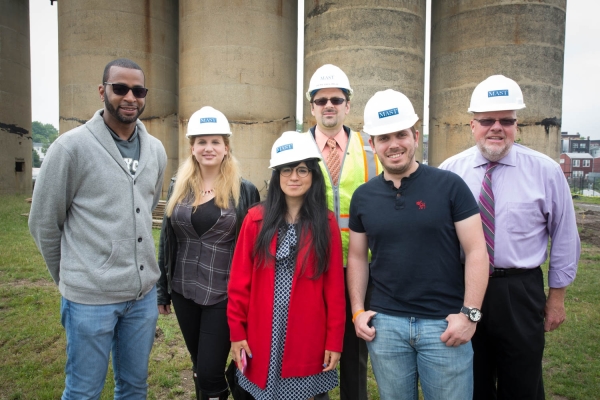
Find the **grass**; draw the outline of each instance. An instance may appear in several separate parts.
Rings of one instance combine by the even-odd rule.
[[[22,196],[6,196],[0,196],[0,317],[0,399],[60,399],[64,384],[65,341],[59,313],[60,294],[52,281],[28,231],[27,218],[21,215],[28,212],[29,206]],[[568,289],[566,298],[567,320],[559,329],[546,335],[546,348],[544,362],[544,375],[547,399],[570,399],[575,400],[597,398],[600,391],[600,299],[600,248],[584,244],[577,279]],[[190,370],[191,363],[174,315],[159,317],[157,336],[150,360],[149,399],[194,399]],[[114,386],[110,370],[101,399],[112,399]],[[368,383],[369,399],[378,399],[377,387],[371,372]],[[329,393],[332,400],[339,400],[339,391]],[[158,240],[158,230],[154,237]]]
[[[600,197],[596,197],[579,195],[574,195],[573,198],[574,203],[579,203],[596,204],[600,204]]]

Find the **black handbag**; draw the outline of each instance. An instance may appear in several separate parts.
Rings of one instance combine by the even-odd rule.
[[[234,361],[232,360],[226,370],[225,375],[226,379],[228,383],[231,394],[234,400],[255,400],[253,396],[238,385],[238,378],[236,374],[237,367]]]

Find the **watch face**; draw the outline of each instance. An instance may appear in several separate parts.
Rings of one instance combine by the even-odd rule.
[[[470,310],[469,314],[469,318],[474,322],[478,322],[481,318],[482,315],[480,310],[474,308]]]

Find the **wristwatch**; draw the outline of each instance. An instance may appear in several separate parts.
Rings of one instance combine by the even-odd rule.
[[[481,319],[482,315],[481,310],[480,310],[476,308],[471,308],[464,306],[463,305],[460,311],[460,312],[464,314],[473,322],[477,322]]]

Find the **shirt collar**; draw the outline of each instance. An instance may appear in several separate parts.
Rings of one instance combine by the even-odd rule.
[[[315,141],[319,149],[322,153],[324,149],[327,144],[329,137],[320,131],[318,127],[315,127]],[[338,146],[343,150],[345,150],[348,138],[346,133],[342,125],[342,127],[339,132],[332,138],[336,140]]]

